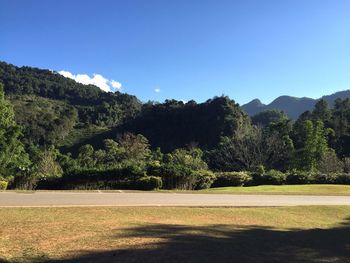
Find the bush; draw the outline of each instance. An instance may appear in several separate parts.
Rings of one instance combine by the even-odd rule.
[[[78,169],[70,172],[66,174],[60,178],[46,178],[42,180],[38,183],[37,189],[138,189],[138,183],[137,183],[139,179],[146,176],[144,171],[140,169],[136,169],[132,166],[122,168],[117,168],[104,170],[94,169]]]
[[[140,177],[136,182],[136,186],[138,190],[149,190],[160,189],[162,186],[162,180],[160,177],[150,176]]]
[[[219,172],[214,175],[216,175],[216,179],[213,184],[213,187],[217,187],[236,186],[242,186],[250,183],[252,179],[251,175],[246,172]]]
[[[334,150],[333,149],[329,149],[322,157],[318,164],[318,171],[325,174],[334,173],[338,173],[342,172],[344,167],[344,163],[338,158]]]
[[[334,173],[327,173],[329,174],[323,173],[319,173],[315,174],[310,182],[310,183],[321,184],[332,184],[336,183],[338,175]]]
[[[273,170],[268,171],[267,173],[263,174],[261,179],[263,184],[276,185],[280,185],[285,183],[287,175],[279,171],[275,170],[271,169]]]
[[[40,181],[40,184],[38,185],[38,189],[53,189],[82,190],[92,190],[101,189],[105,190],[120,189],[146,190],[151,190],[158,189],[162,187],[162,181],[160,177],[149,176],[145,176],[139,178],[135,180],[131,179],[115,180],[77,180],[68,182],[64,181],[60,178],[52,178]]]
[[[314,175],[310,172],[300,171],[294,170],[290,172],[289,172],[287,176],[286,180],[288,184],[307,184],[311,183],[314,179]]]
[[[216,177],[214,173],[208,170],[198,170],[200,171],[196,171],[193,173],[195,178],[195,183],[193,188],[196,190],[205,189],[210,188],[214,181],[215,181]]]
[[[251,169],[251,173],[252,171],[253,173],[261,176],[265,174],[265,167],[263,165],[259,165],[254,167]]]
[[[343,174],[338,174],[337,176],[336,183],[341,184],[350,184],[350,174],[348,173],[341,173]]]
[[[0,190],[6,190],[7,189],[8,183],[7,181],[2,181],[1,179],[0,184]]]
[[[183,165],[177,164],[167,164],[162,166],[161,166],[158,172],[160,174],[154,174],[161,177],[163,181],[163,188],[168,189],[180,189],[189,190],[193,189],[194,183],[195,185],[195,180],[194,171],[191,169]]]
[[[31,171],[26,171],[24,172],[18,173],[14,178],[12,182],[11,183],[11,188],[26,190],[32,190],[36,189],[38,182],[40,179],[37,175],[36,173],[32,173]]]

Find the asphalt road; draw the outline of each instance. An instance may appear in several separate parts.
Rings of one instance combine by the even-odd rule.
[[[27,193],[5,192],[0,192],[0,207],[24,207],[77,206],[215,206],[272,206],[286,206],[309,205],[350,205],[350,196],[331,196],[287,195],[242,195],[220,194],[197,194],[161,193],[132,193],[128,192],[124,193],[105,193],[93,192],[89,193],[85,192],[81,193],[71,192],[37,192]]]

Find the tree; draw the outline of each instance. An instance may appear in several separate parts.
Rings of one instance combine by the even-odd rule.
[[[53,148],[54,147],[50,147],[42,151],[38,151],[38,153],[34,161],[34,174],[35,172],[37,178],[44,179],[52,177],[60,177],[63,173],[63,171],[60,165],[57,160],[58,158],[59,152],[58,150]]]
[[[325,123],[329,122],[330,119],[332,114],[330,109],[329,108],[327,101],[326,102],[323,98],[316,103],[313,112],[312,110],[312,115],[315,121],[316,120],[320,120]]]
[[[150,147],[147,139],[142,135],[141,134],[135,135],[131,133],[125,133],[119,136],[118,135],[117,141],[123,152],[123,159],[125,160],[140,161],[146,161],[151,155],[151,151],[149,147]]]
[[[201,149],[194,147],[192,147],[188,149],[176,149],[171,155],[171,162],[174,164],[178,165],[182,165],[189,168],[193,170],[207,170],[208,168],[207,164],[203,161],[202,156],[203,158],[203,153]]]
[[[237,133],[233,138],[223,137],[217,148],[212,151],[210,151],[206,158],[208,161],[209,165],[212,169],[226,171],[232,171],[249,170],[257,166],[262,165],[269,168],[276,168],[285,169],[285,164],[289,163],[290,154],[293,152],[293,144],[289,137],[274,131],[265,130],[260,127],[253,127],[245,133]]]
[[[25,152],[23,145],[19,139],[21,135],[20,127],[16,124],[14,111],[12,106],[5,98],[3,86],[0,82],[0,176],[7,177],[12,175],[16,175],[25,170],[29,167],[30,163],[28,156]]]
[[[270,109],[272,110],[266,110],[261,112],[257,114],[252,117],[252,123],[255,125],[262,126],[264,127],[271,124],[276,123],[282,120],[283,119],[288,118],[284,113],[283,111],[276,110]]]
[[[335,152],[333,149],[329,149],[321,158],[319,161],[318,166],[318,171],[322,172],[323,173],[328,173],[326,174],[332,173],[343,172],[344,165],[342,161],[340,161]]]
[[[335,101],[333,113],[330,122],[330,126],[334,131],[334,141],[332,141],[332,145],[335,149],[337,154],[341,157],[345,157],[350,155],[350,98],[342,100],[338,99]]]
[[[95,167],[96,163],[96,161],[94,157],[94,149],[92,145],[88,144],[86,144],[79,149],[79,153],[77,159],[79,166],[83,168],[91,168]]]
[[[295,164],[298,169],[309,171],[316,170],[318,164],[328,150],[327,137],[327,129],[325,129],[322,121],[318,119],[315,123],[309,120],[305,120],[307,121],[302,122],[301,130],[299,130],[299,135],[302,141],[300,147],[296,150],[295,155]]]

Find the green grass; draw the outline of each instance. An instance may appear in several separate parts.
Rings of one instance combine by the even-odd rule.
[[[276,195],[280,194],[285,195],[337,195],[350,196],[350,185],[337,185],[319,184],[321,185],[313,184],[308,184],[306,185],[266,185],[246,187],[223,187],[206,189],[197,191],[179,190],[157,190],[153,192],[172,193],[195,193],[202,194],[206,193],[213,194],[257,194]],[[102,190],[102,192],[145,192],[140,190]],[[85,192],[98,192],[98,190],[62,190],[62,191]],[[28,192],[31,193],[35,191],[17,190],[6,190],[8,191],[12,191],[24,193]],[[45,190],[39,190],[42,191],[47,191]]]
[[[309,185],[266,185],[246,187],[224,187],[207,189],[199,191],[202,193],[214,193],[237,194],[272,194],[295,195],[350,195],[350,185],[330,185],[326,184],[318,185],[313,185],[307,184]]]
[[[187,208],[153,207],[133,208],[129,207],[113,208],[0,208],[0,262],[171,262],[311,262],[350,262],[350,206],[309,206],[305,207],[256,208]]]

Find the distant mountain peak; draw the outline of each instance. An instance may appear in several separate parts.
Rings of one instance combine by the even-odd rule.
[[[345,99],[350,97],[350,90],[343,90],[345,91],[340,91],[332,94],[323,96],[318,99],[314,99],[306,97],[296,97],[285,95],[278,97],[269,104],[266,105],[261,103],[260,99],[255,99],[246,104],[242,105],[242,108],[251,116],[263,111],[270,109],[275,109],[284,111],[290,118],[295,119],[299,117],[302,113],[308,110],[313,110],[314,106],[318,100],[323,99],[327,101],[330,106],[332,106],[334,102],[337,98]]]
[[[260,100],[256,98],[257,99],[255,99],[250,102],[248,102],[252,105],[260,106],[264,106],[264,105]]]
[[[254,115],[263,110],[260,109],[263,109],[266,105],[262,103],[259,99],[255,99],[242,106],[243,109],[250,115]]]

